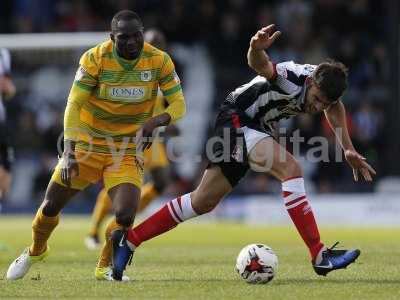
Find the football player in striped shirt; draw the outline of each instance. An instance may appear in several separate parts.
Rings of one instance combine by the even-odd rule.
[[[139,213],[145,209],[152,201],[162,194],[169,182],[169,163],[166,151],[166,146],[160,138],[155,138],[150,148],[144,151],[144,171],[151,175],[151,180],[144,185],[141,190],[141,198],[136,212]],[[102,223],[106,217],[112,210],[112,202],[105,187],[99,193],[97,197],[95,207],[92,214],[92,225],[89,233],[85,240],[85,244],[89,250],[96,250],[100,245],[99,231]],[[167,45],[165,35],[160,31],[156,29],[149,29],[144,32],[144,37],[145,41],[159,49],[166,51]],[[153,117],[163,113],[168,106],[168,103],[160,90],[154,106]],[[173,124],[168,126],[168,132],[178,133],[178,128]]]
[[[64,151],[48,185],[44,200],[37,212],[32,225],[32,243],[10,266],[7,273],[7,279],[13,280],[23,278],[33,263],[40,261],[49,253],[48,240],[59,221],[60,212],[73,196],[90,184],[102,180],[113,203],[116,218],[107,226],[106,233],[108,235],[117,228],[126,229],[132,225],[139,201],[143,175],[142,152],[151,145],[151,141],[146,141],[157,127],[167,125],[185,115],[185,103],[179,79],[176,74],[173,62],[168,54],[144,42],[142,21],[138,15],[132,11],[124,10],[116,14],[112,19],[110,39],[86,51],[80,59],[80,65],[70,92],[64,117]],[[159,88],[170,105],[162,114],[152,117]],[[108,261],[102,260],[95,273],[97,279],[113,280]],[[107,247],[111,252],[111,242],[107,239]]]
[[[230,94],[222,104],[215,125],[214,136],[222,138],[224,142],[215,144],[209,157],[210,163],[198,187],[192,192],[172,200],[135,228],[128,230],[127,238],[114,248],[114,272],[119,274],[123,272],[134,251],[140,244],[173,228],[184,221],[209,212],[233,189],[250,168],[258,172],[266,172],[281,181],[284,204],[292,220],[309,251],[313,268],[318,275],[325,275],[331,271],[344,268],[355,261],[360,254],[360,250],[338,250],[333,247],[327,248],[322,242],[310,203],[306,194],[302,170],[298,161],[271,137],[271,131],[276,121],[303,113],[309,114],[324,113],[332,129],[340,128],[343,134],[335,136],[343,149],[345,157],[354,173],[354,179],[358,181],[358,173],[366,180],[371,181],[375,171],[353,147],[346,125],[345,110],[341,98],[347,86],[347,71],[343,64],[336,62],[325,62],[318,65],[300,65],[289,61],[275,65],[265,52],[281,33],[271,25],[259,30],[251,39],[247,57],[249,66],[259,74],[252,81],[238,88]]]

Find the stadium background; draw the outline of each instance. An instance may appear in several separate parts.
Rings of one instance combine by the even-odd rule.
[[[293,60],[300,63],[318,63],[328,57],[342,61],[350,68],[349,87],[344,99],[348,112],[349,128],[356,148],[364,154],[378,172],[376,180],[371,184],[353,182],[351,171],[345,163],[303,163],[308,191],[315,193],[317,215],[320,210],[334,222],[335,207],[353,209],[357,205],[365,208],[351,223],[382,210],[381,219],[393,225],[400,209],[397,203],[400,186],[399,139],[399,42],[399,5],[397,1],[335,0],[301,1],[247,1],[241,0],[219,1],[206,0],[198,1],[84,1],[46,0],[38,1],[20,0],[2,0],[0,12],[0,47],[10,48],[13,61],[13,76],[18,92],[16,97],[7,104],[10,132],[16,152],[16,159],[13,169],[14,178],[12,189],[4,204],[3,213],[18,212],[33,212],[41,200],[52,169],[57,161],[57,140],[62,129],[62,122],[66,99],[81,53],[106,34],[113,14],[119,10],[129,8],[140,14],[146,28],[157,27],[166,34],[172,55],[178,66],[188,106],[188,115],[177,125],[181,128],[182,138],[178,148],[182,156],[180,162],[172,165],[174,181],[165,194],[168,198],[189,191],[197,182],[198,176],[205,167],[204,163],[193,163],[195,155],[200,155],[205,151],[203,147],[214,118],[218,105],[233,88],[247,81],[254,75],[247,66],[245,56],[249,38],[262,25],[274,23],[284,34],[268,52],[274,61]],[[230,198],[213,216],[254,219],[261,210],[259,205],[267,205],[264,211],[273,209],[281,212],[280,184],[263,174],[251,173],[235,190]],[[333,140],[326,123],[319,117],[304,116],[281,124],[289,134],[298,127],[306,140],[315,135],[326,135]],[[89,212],[93,205],[98,188],[94,187],[82,194],[68,207],[67,212]],[[308,145],[302,144],[301,152],[305,153]],[[279,216],[271,216],[270,220],[281,220]],[[325,199],[331,200],[331,206],[326,206]],[[20,35],[31,34],[54,33],[45,35]]]

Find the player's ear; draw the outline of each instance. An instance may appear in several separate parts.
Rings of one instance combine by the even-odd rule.
[[[110,33],[110,39],[114,42],[115,42],[114,35],[113,33]]]
[[[310,76],[309,75],[306,79],[306,82],[307,86],[311,86],[313,83],[313,78]]]

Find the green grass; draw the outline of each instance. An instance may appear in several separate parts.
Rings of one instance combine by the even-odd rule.
[[[222,223],[214,224],[185,224],[165,235],[143,245],[135,254],[133,266],[128,269],[127,274],[135,280],[128,283],[106,282],[99,282],[94,279],[93,273],[98,253],[86,250],[82,242],[89,225],[88,219],[69,217],[64,217],[50,240],[51,254],[45,263],[35,265],[24,279],[12,282],[0,279],[0,299],[14,298],[75,299],[264,299],[400,299],[400,229],[341,229],[321,228],[322,235],[328,244],[341,240],[345,246],[360,247],[362,254],[357,262],[347,269],[331,273],[326,278],[315,275],[309,262],[308,253],[292,227],[252,227],[243,225]],[[239,279],[234,270],[235,259],[241,248],[247,244],[255,242],[265,243],[275,250],[279,259],[279,268],[277,276],[272,282],[266,285],[250,285]],[[31,217],[1,217],[0,222],[0,240],[7,245],[7,249],[0,251],[0,271],[5,275],[8,265],[30,241],[30,227]]]

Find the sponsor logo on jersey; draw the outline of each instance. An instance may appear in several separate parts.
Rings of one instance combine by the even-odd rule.
[[[145,98],[146,92],[145,87],[111,87],[109,91],[110,96],[113,98],[119,99],[140,100]]]
[[[141,79],[142,81],[146,81],[146,82],[151,80],[152,79],[152,75],[151,71],[142,71],[140,74]]]

